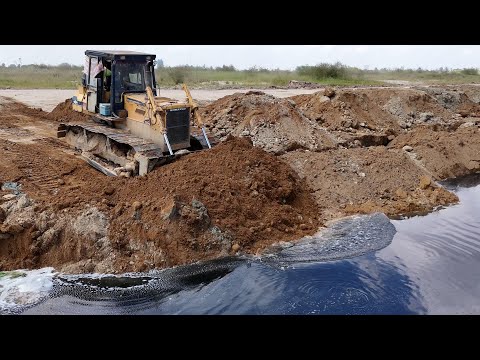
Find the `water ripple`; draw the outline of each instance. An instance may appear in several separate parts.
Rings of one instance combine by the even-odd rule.
[[[311,238],[303,240],[293,246],[282,249],[273,249],[271,254],[262,261],[283,266],[294,263],[328,261],[350,258],[382,249],[390,244],[396,232],[395,228],[388,218],[383,213],[375,213],[370,215],[359,216],[343,219],[334,223],[326,229],[320,232]]]

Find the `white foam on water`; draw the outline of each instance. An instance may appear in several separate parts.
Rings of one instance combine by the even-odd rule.
[[[2,273],[0,277],[0,313],[15,313],[20,311],[39,302],[49,294],[53,287],[54,268],[49,267],[36,270],[26,271],[28,270],[20,270]]]

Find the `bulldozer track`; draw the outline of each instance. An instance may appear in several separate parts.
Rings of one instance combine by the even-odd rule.
[[[128,145],[138,153],[142,154],[149,157],[162,157],[163,153],[160,147],[154,143],[130,134],[124,130],[107,127],[104,125],[77,123],[71,123],[65,124],[63,123],[59,125],[59,132],[68,127],[80,127],[92,133],[101,134],[112,140],[122,144]]]

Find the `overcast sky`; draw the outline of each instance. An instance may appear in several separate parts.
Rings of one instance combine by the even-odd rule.
[[[372,69],[376,67],[397,68],[395,67],[435,69],[441,67],[457,68],[474,67],[480,67],[480,45],[296,45],[0,45],[0,63],[11,64],[42,64],[53,64],[68,63],[78,65],[83,65],[83,54],[86,49],[119,49],[146,52],[156,54],[158,59],[163,59],[165,66],[185,65],[211,66],[233,65],[238,69],[245,69],[253,66],[269,68],[292,69],[301,65],[313,65],[323,62],[332,63],[338,61],[350,66]]]

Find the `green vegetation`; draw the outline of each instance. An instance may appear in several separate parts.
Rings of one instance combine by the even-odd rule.
[[[214,86],[219,84],[224,85],[265,87],[272,86],[285,86],[292,80],[312,82],[318,82],[324,84],[339,85],[362,84],[378,84],[376,81],[363,78],[359,72],[351,70],[344,65],[338,63],[333,65],[325,64],[321,64],[317,66],[305,66],[299,67],[294,71],[276,69],[272,70],[254,67],[246,70],[236,70],[232,65],[214,68],[189,66],[167,67],[159,68],[156,72],[157,80],[161,86],[173,86],[185,82],[190,85]]]
[[[316,80],[329,79],[344,79],[351,78],[353,74],[349,73],[348,67],[338,62],[334,64],[322,63],[315,66],[303,66],[297,67],[296,72],[301,76],[306,76],[312,78]]]
[[[393,80],[416,82],[421,82],[433,84],[443,84],[476,83],[480,83],[480,76],[478,73],[478,69],[473,68],[457,69],[440,68],[435,70],[428,70],[420,68],[416,69],[407,69],[401,68],[392,70],[383,68],[385,69],[364,70],[364,76],[370,79],[378,81]]]
[[[364,70],[347,66],[338,62],[334,64],[320,63],[315,66],[299,66],[294,71],[277,69],[273,70],[255,67],[245,70],[237,70],[231,65],[225,65],[221,67],[204,67],[191,66],[161,67],[156,70],[157,81],[161,87],[169,87],[176,86],[184,82],[191,86],[208,87],[228,86],[235,87],[254,87],[285,86],[292,80],[320,83],[324,85],[379,85],[387,81],[403,81],[433,83],[480,83],[480,76],[476,68],[455,69],[441,68],[436,70],[412,69],[384,69]],[[56,66],[40,65],[25,65],[21,66],[0,64],[0,88],[52,88],[73,89],[80,84],[82,67],[65,64]]]
[[[0,279],[2,279],[4,277],[8,277],[13,279],[14,278],[23,277],[27,276],[26,273],[18,271],[0,271]]]
[[[74,89],[81,81],[81,75],[83,67],[66,64],[62,64],[58,66],[38,65],[24,65],[20,67],[13,65],[6,67],[0,65],[0,88],[57,88]]]

